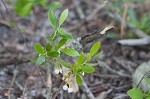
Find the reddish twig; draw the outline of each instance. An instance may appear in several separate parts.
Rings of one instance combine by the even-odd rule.
[[[128,9],[128,5],[126,3],[124,6],[124,11],[121,24],[121,30],[120,34],[121,40],[123,38],[124,34],[124,29],[126,22],[126,18]]]

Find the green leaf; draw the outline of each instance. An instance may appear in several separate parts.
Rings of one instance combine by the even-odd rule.
[[[62,35],[61,36],[61,37],[68,40],[73,39],[72,35],[67,33],[66,33]]]
[[[150,78],[146,78],[146,76],[144,79],[146,83],[150,85]]]
[[[76,64],[72,64],[71,66],[71,70],[72,69],[74,74],[78,73],[77,72]]]
[[[47,7],[53,9],[54,9],[58,8],[62,6],[61,3],[57,1],[54,1],[50,3],[50,5],[49,3]]]
[[[31,12],[33,4],[27,0],[16,0],[15,7],[16,14],[20,16],[25,16],[29,15],[30,11]]]
[[[64,29],[60,28],[57,28],[60,34],[62,35],[66,34],[65,33]]]
[[[36,62],[37,60],[37,58],[30,58],[29,60],[32,62]]]
[[[67,41],[67,39],[61,39],[58,44],[57,46],[57,50],[58,49],[64,45]]]
[[[53,42],[54,41],[55,41],[57,37],[57,33],[59,32],[55,31],[54,31],[51,36]]]
[[[60,59],[59,60],[60,64],[65,67],[68,68],[69,68],[69,66],[64,60]]]
[[[67,55],[74,57],[79,56],[79,53],[73,48],[65,48],[67,49],[62,49],[61,52],[65,53]]]
[[[79,86],[82,85],[82,79],[80,75],[76,74],[76,81]]]
[[[146,97],[146,99],[150,99],[150,95],[149,97]]]
[[[68,15],[69,10],[67,9],[66,9],[61,13],[59,21],[59,25],[61,25],[66,19]]]
[[[39,4],[43,6],[45,6],[46,2],[46,0],[27,0],[30,2],[34,4],[35,6],[35,4]]]
[[[82,52],[81,51],[80,55],[77,60],[77,64],[80,65],[83,63],[84,59],[84,53]]]
[[[57,27],[57,20],[54,12],[52,12],[54,11],[50,9],[48,13],[48,17],[51,24],[54,29],[58,28]]]
[[[49,43],[47,44],[46,45],[46,50],[47,52],[51,51],[52,47]]]
[[[46,38],[49,42],[52,42],[52,40],[51,36],[47,35]]]
[[[143,99],[143,95],[141,90],[137,88],[133,88],[131,89],[126,93],[133,99]]]
[[[52,52],[48,52],[47,55],[51,57],[58,57],[59,56],[59,52],[55,51],[50,51]]]
[[[86,57],[86,61],[90,61],[91,59],[91,54],[89,53],[87,53]]]
[[[96,66],[98,64],[96,63],[87,63],[84,65],[89,66]]]
[[[89,66],[85,66],[81,69],[86,73],[91,73],[95,71],[95,69],[93,67]]]
[[[130,8],[128,10],[128,18],[129,16],[134,23],[137,21],[135,10],[136,9]]]
[[[99,43],[101,42],[96,42],[92,47],[90,50],[90,53],[93,57],[94,53],[95,55],[99,49],[101,44]]]
[[[21,16],[25,16],[29,15],[30,11],[31,12],[33,4],[31,3],[26,4],[22,9],[22,13],[21,11],[20,14]]]
[[[44,61],[45,63],[45,55],[40,55],[37,60],[37,64],[41,65]]]
[[[93,57],[94,58],[95,58],[103,54],[103,52],[100,52]]]
[[[49,42],[54,42],[57,38],[58,31],[53,31],[51,35],[47,35],[46,38]]]
[[[35,42],[34,47],[35,51],[39,54],[44,54],[44,52],[43,48],[40,44],[36,43]]]
[[[46,0],[36,0],[36,2],[43,6],[45,6],[46,2]]]
[[[68,33],[65,32],[64,29],[63,29],[59,27],[58,29],[57,27],[58,32],[59,32],[61,37],[68,40],[73,39],[72,35]]]

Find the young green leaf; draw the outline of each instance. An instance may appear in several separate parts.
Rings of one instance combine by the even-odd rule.
[[[67,9],[66,9],[61,13],[59,21],[59,26],[65,21],[68,15],[69,10]]]
[[[20,14],[21,16],[25,16],[29,15],[29,14],[32,10],[32,8],[33,4],[31,3],[26,4],[22,9],[22,13],[21,11]]]
[[[66,34],[65,33],[64,29],[63,29],[59,27],[58,29],[57,27],[58,32],[62,35]]]
[[[32,9],[33,3],[29,2],[31,1],[25,0],[16,0],[15,6],[15,10],[17,14],[17,15],[22,16],[26,16],[30,14],[28,13],[30,13]]]
[[[67,49],[62,49],[61,52],[65,53],[67,55],[74,57],[79,56],[79,53],[73,48],[65,48]]]
[[[67,39],[61,39],[58,44],[56,49],[58,49],[64,45],[67,41]]]
[[[85,66],[81,69],[86,73],[91,73],[95,71],[95,69],[93,67],[89,66]]]
[[[55,40],[57,37],[57,31],[53,31],[51,37],[53,42],[54,40],[55,42]]]
[[[77,64],[80,65],[83,63],[84,59],[84,53],[82,52],[81,51],[80,55],[77,60]]]
[[[73,39],[72,35],[67,33],[64,34],[60,36],[63,38],[69,40]]]
[[[87,63],[84,65],[89,66],[96,66],[98,64],[96,63]]]
[[[91,55],[92,54],[88,53],[86,55],[86,61],[90,61],[91,59]]]
[[[137,88],[133,88],[131,89],[126,93],[133,99],[143,99],[143,94],[141,90]]]
[[[51,51],[52,47],[49,43],[47,44],[46,45],[46,50],[47,52]]]
[[[59,52],[55,51],[50,51],[52,52],[48,52],[47,55],[51,57],[58,57],[59,56]]]
[[[49,42],[52,42],[52,40],[51,36],[47,35],[46,38]]]
[[[43,48],[40,44],[36,43],[35,42],[34,47],[35,51],[39,54],[44,54],[44,52]]]
[[[95,58],[103,54],[103,52],[99,52],[98,54],[94,55],[93,59],[94,58]]]
[[[57,20],[55,14],[51,8],[48,13],[48,17],[51,24],[54,29],[58,28],[57,27]]]
[[[147,98],[146,96],[146,99],[150,99],[150,95],[149,94]]]
[[[46,0],[33,0],[35,4],[37,3],[43,6],[45,6],[46,2]],[[30,0],[29,0],[30,2],[32,1]]]
[[[29,60],[32,62],[36,62],[37,60],[37,58],[30,58]]]
[[[64,29],[63,29],[59,27],[58,29],[57,27],[58,32],[59,32],[61,37],[68,40],[70,39],[74,39],[73,38],[71,34],[65,32]]]
[[[60,64],[65,67],[68,68],[69,68],[69,66],[64,60],[60,59],[59,60]]]
[[[82,79],[80,75],[78,74],[76,74],[76,81],[79,86],[82,85]]]
[[[74,74],[78,73],[77,72],[76,64],[72,64],[70,67],[72,68]]]
[[[100,42],[96,42],[92,47],[90,50],[90,54],[93,56],[95,54],[96,54],[100,47]]]
[[[40,55],[37,60],[37,64],[41,65],[44,61],[45,63],[45,55]]]
[[[55,1],[51,2],[49,5],[48,3],[48,8],[55,9],[61,7],[61,3],[57,1]]]

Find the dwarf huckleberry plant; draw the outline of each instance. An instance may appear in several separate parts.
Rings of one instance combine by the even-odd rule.
[[[91,48],[89,53],[87,53],[79,52],[72,47],[64,47],[64,46],[69,40],[73,39],[72,35],[66,32],[61,26],[67,18],[69,11],[70,10],[66,9],[61,13],[59,18],[57,18],[54,12],[50,9],[48,13],[48,17],[51,25],[53,29],[52,33],[46,36],[46,40],[49,42],[42,46],[41,44],[37,43],[34,44],[34,47],[35,51],[40,55],[37,57],[29,59],[34,62],[40,66],[44,65],[46,62],[50,62],[54,67],[55,65],[55,73],[57,74],[62,73],[62,67],[67,69],[69,72],[62,78],[65,82],[66,83],[63,87],[64,90],[68,90],[68,94],[69,93],[73,91],[72,85],[71,87],[69,83],[71,82],[70,77],[72,75],[74,75],[76,80],[76,82],[78,85],[82,85],[82,78],[84,75],[84,73],[90,73],[94,72],[95,69],[92,67],[98,64],[93,63],[89,62],[92,61],[90,60],[97,57],[103,53],[100,52],[98,53],[101,43],[100,42],[96,42]],[[69,63],[69,64],[64,60],[61,57],[62,54],[65,54],[72,57],[76,58],[76,61],[73,63]]]

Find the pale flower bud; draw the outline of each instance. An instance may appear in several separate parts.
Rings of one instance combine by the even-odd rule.
[[[69,93],[73,92],[73,88],[68,88],[68,93]]]
[[[86,73],[82,72],[82,76],[84,76],[84,74]]]
[[[64,90],[67,90],[68,88],[67,84],[66,86],[65,84],[63,87]]]
[[[62,80],[65,80],[65,77],[62,77]]]
[[[56,69],[55,67],[55,73],[57,74],[62,73],[62,69],[57,67]]]
[[[55,68],[55,73],[58,74],[59,74],[60,70],[56,69]]]
[[[59,72],[62,73],[62,69],[60,69]]]

